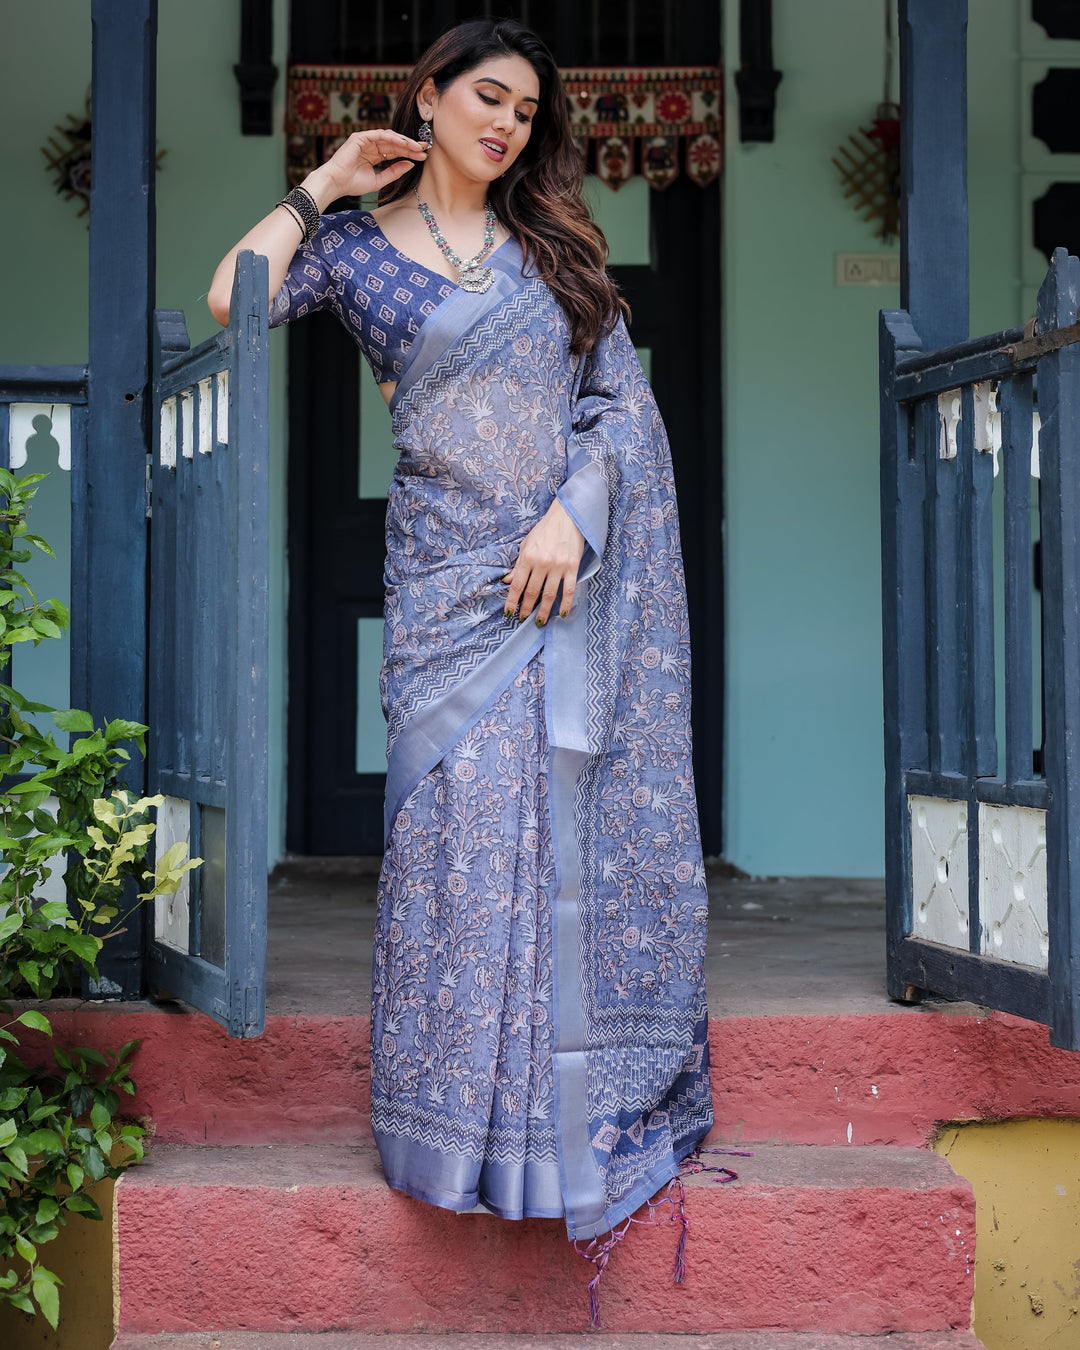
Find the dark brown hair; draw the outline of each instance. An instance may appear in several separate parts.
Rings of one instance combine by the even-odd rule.
[[[608,248],[582,197],[585,161],[572,140],[566,97],[555,61],[545,44],[528,29],[511,20],[475,20],[454,27],[439,37],[417,61],[395,107],[393,130],[416,138],[421,120],[417,104],[418,94],[429,77],[440,91],[493,55],[519,55],[529,62],[539,79],[540,96],[527,145],[504,175],[490,183],[489,199],[500,222],[521,246],[524,255],[557,298],[570,324],[570,349],[577,354],[591,350],[599,336],[609,331],[628,308],[605,270]],[[396,200],[413,189],[422,171],[419,165],[380,193],[380,204]]]

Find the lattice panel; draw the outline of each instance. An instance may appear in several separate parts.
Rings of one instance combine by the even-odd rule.
[[[967,951],[969,944],[968,859],[968,806],[964,801],[909,795],[908,800],[911,825],[913,900],[912,936]]]
[[[982,803],[979,812],[979,845],[980,865],[979,896],[981,926],[980,949],[982,954],[1042,970],[1048,969],[1047,873],[1046,858],[1046,811],[1016,806],[999,806]]]

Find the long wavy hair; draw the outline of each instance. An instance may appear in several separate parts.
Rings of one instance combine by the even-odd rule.
[[[610,331],[621,315],[629,316],[628,308],[605,269],[608,247],[583,198],[584,160],[572,140],[565,93],[557,67],[547,46],[530,30],[511,20],[475,20],[456,26],[439,37],[418,60],[398,99],[392,124],[395,131],[416,138],[421,121],[416,99],[429,77],[440,92],[491,56],[518,55],[527,60],[537,74],[541,91],[528,143],[508,170],[490,184],[488,197],[500,222],[521,246],[522,252],[559,301],[570,326],[570,349],[578,354],[591,350],[599,336]],[[380,204],[394,201],[410,192],[418,182],[423,168],[419,165],[381,191]]]

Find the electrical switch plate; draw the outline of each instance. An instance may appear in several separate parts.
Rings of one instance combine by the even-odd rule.
[[[865,254],[836,254],[836,286],[898,286],[900,279],[900,260],[898,254],[869,253]]]

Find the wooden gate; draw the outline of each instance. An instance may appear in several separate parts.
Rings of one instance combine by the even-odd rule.
[[[149,791],[166,795],[158,814],[157,850],[183,839],[204,865],[187,875],[180,892],[157,900],[148,964],[151,992],[176,996],[217,1018],[235,1036],[256,1036],[263,1030],[265,999],[267,838],[268,636],[267,581],[269,569],[267,271],[266,259],[244,252],[238,261],[228,329],[190,351],[182,312],[157,311],[153,367],[155,430],[152,455],[149,611]]]
[[[883,313],[881,359],[883,584],[885,694],[888,975],[891,996],[912,999],[921,991],[984,1004],[1049,1024],[1054,1045],[1080,1048],[1080,456],[1080,262],[1059,248],[1040,292],[1036,324],[935,351],[923,351],[907,311]]]

